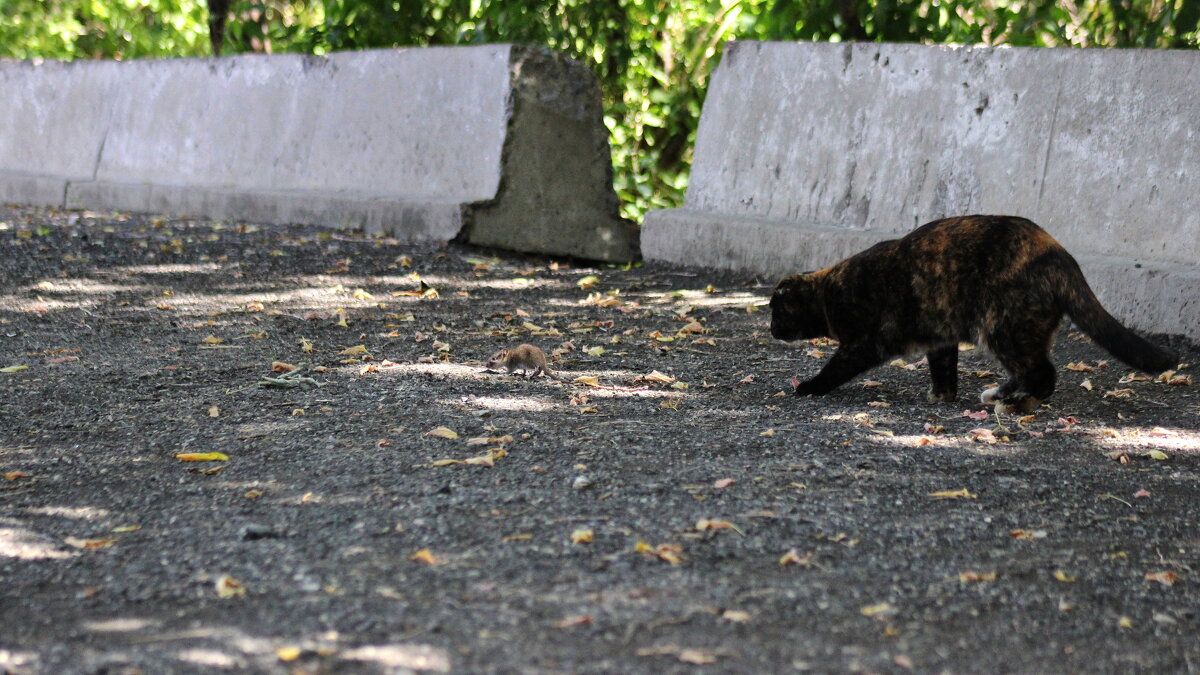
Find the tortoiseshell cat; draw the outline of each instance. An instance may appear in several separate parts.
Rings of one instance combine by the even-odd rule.
[[[989,349],[1011,376],[1005,383],[982,392],[982,402],[995,402],[997,412],[1029,411],[1054,391],[1056,371],[1048,356],[1053,338],[1064,312],[1101,347],[1132,367],[1153,374],[1176,366],[1178,356],[1137,336],[1112,317],[1099,303],[1074,258],[1055,240],[1032,221],[1016,217],[978,215],[943,219],[926,224],[900,239],[882,242],[824,270],[791,276],[779,282],[770,302],[772,336],[784,340],[833,337],[841,344],[819,374],[797,386],[796,395],[822,395],[893,356],[926,352],[932,382],[929,401],[953,401],[957,393],[958,342],[972,342]]]

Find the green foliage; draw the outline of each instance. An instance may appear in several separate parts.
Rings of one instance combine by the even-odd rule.
[[[378,0],[232,0],[222,53],[251,51],[324,53],[334,50],[413,45],[476,44],[499,41],[541,45],[565,52],[592,65],[601,83],[612,141],[615,183],[626,216],[639,220],[647,209],[680,205],[686,185],[701,103],[722,45],[727,39],[865,41],[1005,44],[1017,46],[1196,47],[1200,42],[1200,0],[914,0]],[[0,56],[60,58],[118,58],[207,55],[207,11],[200,0],[0,0]]]

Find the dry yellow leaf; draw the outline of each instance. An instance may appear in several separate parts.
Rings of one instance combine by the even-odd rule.
[[[289,662],[297,660],[301,656],[302,651],[299,647],[293,646],[285,646],[277,649],[276,652],[277,659],[282,662]]]
[[[580,289],[587,290],[596,287],[601,281],[600,277],[596,275],[587,275],[578,280],[576,284]]]
[[[244,585],[240,582],[228,575],[222,575],[215,580],[215,587],[218,597],[226,599],[236,597],[244,596],[246,592]]]
[[[929,493],[929,497],[946,499],[955,498],[976,499],[978,495],[972,494],[966,487],[958,490],[948,490]]]
[[[4,474],[4,479],[11,481],[19,479],[19,478],[28,477],[29,475],[28,473],[21,471],[12,471]]]
[[[364,344],[354,346],[350,347],[338,353],[338,355],[345,356],[355,356],[364,354],[368,351]]]
[[[69,545],[76,548],[89,550],[110,547],[117,543],[118,539],[112,538],[83,539],[72,537],[65,537],[64,542]]]
[[[654,369],[650,374],[642,376],[645,381],[667,384],[674,382],[676,378],[662,373]]]
[[[725,620],[736,623],[747,623],[752,619],[752,615],[749,612],[741,610],[727,610],[723,612],[722,616]]]
[[[586,352],[589,355],[595,357],[599,357],[603,355],[606,351],[604,347],[600,346],[595,346],[587,349]]]
[[[600,386],[598,377],[594,376],[578,376],[573,381],[574,383],[583,385],[596,387]]]
[[[299,344],[301,350],[307,354],[312,354],[314,350],[313,343],[309,340],[305,338],[301,338]]]
[[[209,335],[201,340],[202,343],[209,344],[218,344],[224,342],[224,340],[215,336]]]
[[[203,453],[197,452],[186,452],[184,453],[178,453],[174,456],[181,461],[194,462],[217,461],[226,461],[230,458],[225,454],[220,452],[207,452]]]
[[[1172,571],[1168,570],[1166,571],[1147,573],[1144,578],[1148,581],[1154,581],[1166,586],[1173,586],[1179,579],[1179,575]]]
[[[458,433],[444,426],[440,426],[426,432],[422,435],[427,436],[436,437],[451,440],[457,439],[460,435]]]
[[[897,609],[889,603],[883,602],[873,605],[866,606],[860,609],[860,613],[864,616],[869,617],[874,617],[878,616],[883,617],[889,616],[896,613]]]
[[[424,563],[430,565],[437,565],[439,562],[429,549],[421,549],[410,556],[410,560]]]
[[[1014,529],[1009,532],[1009,536],[1015,539],[1028,540],[1041,539],[1047,537],[1047,532],[1043,530]]]
[[[717,659],[716,655],[710,652],[703,650],[691,648],[685,648],[680,651],[677,657],[680,662],[696,665],[704,665],[714,663]]]
[[[211,406],[208,410],[208,416],[214,418],[219,417],[220,413],[218,406]]]
[[[1064,571],[1060,569],[1056,569],[1053,573],[1054,578],[1059,581],[1065,583],[1073,583],[1077,581],[1076,577],[1072,576],[1068,574]]]
[[[1159,450],[1150,450],[1145,454],[1152,459],[1160,461],[1169,459],[1169,455]]]
[[[769,437],[773,436],[777,433],[773,427],[759,433],[760,436]]]
[[[289,363],[278,361],[273,361],[271,364],[271,368],[272,372],[283,373],[290,372],[296,370],[297,366]]]
[[[582,544],[591,543],[595,537],[592,529],[582,528],[573,531],[570,536],[570,541],[574,544]]]
[[[813,553],[801,555],[796,548],[792,548],[779,559],[780,566],[797,565],[807,567],[812,565],[814,557]]]
[[[727,529],[736,529],[735,525],[730,522],[726,521],[710,519],[702,519],[696,522],[695,529],[698,531]]]
[[[500,444],[511,443],[514,438],[510,435],[506,435],[499,437],[476,437],[468,439],[466,443],[469,446],[495,444]]]
[[[960,573],[959,578],[960,583],[985,582],[990,582],[995,580],[997,575],[995,571],[988,572],[984,573],[972,571],[967,571]]]
[[[1121,616],[1118,621],[1118,626],[1121,628],[1128,629],[1133,627],[1133,622],[1129,617],[1125,616]]]

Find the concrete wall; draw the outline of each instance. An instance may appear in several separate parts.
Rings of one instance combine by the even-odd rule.
[[[1079,258],[1102,301],[1127,322],[1142,329],[1200,336],[1200,193],[1200,52],[1186,51],[957,48],[883,44],[739,43],[730,43],[712,81],[701,118],[692,174],[684,208],[649,213],[643,229],[643,254],[648,258],[751,270],[774,276],[826,266],[878,240],[896,237],[927,221],[946,216],[976,213],[1018,214],[1038,222]]]
[[[119,62],[0,63],[0,96],[8,108],[0,120],[0,199],[11,202],[172,213],[268,222],[302,222],[385,230],[406,241],[446,241],[459,236],[497,247],[608,260],[628,260],[637,257],[637,229],[619,218],[597,82],[585,66],[547,52],[508,45],[345,52],[322,57],[291,55]],[[543,160],[532,169],[512,157],[531,148]],[[570,152],[557,151],[564,136],[574,141]],[[569,196],[574,208],[565,213],[561,203]]]

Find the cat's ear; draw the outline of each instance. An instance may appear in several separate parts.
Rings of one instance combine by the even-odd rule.
[[[805,294],[812,288],[814,281],[814,273],[810,272],[805,272],[787,277],[780,281],[775,290],[775,295],[783,299],[787,299]]]

